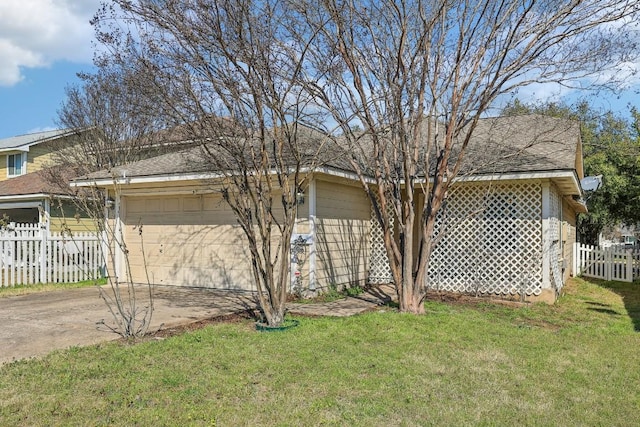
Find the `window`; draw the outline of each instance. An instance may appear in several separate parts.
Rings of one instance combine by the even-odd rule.
[[[25,173],[23,164],[26,157],[26,153],[20,153],[14,154],[7,155],[7,162],[8,176],[10,177],[17,176],[21,175]]]

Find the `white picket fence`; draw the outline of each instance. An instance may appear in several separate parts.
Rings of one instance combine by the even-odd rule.
[[[72,235],[56,233],[49,233],[38,224],[10,224],[10,226],[0,230],[0,286],[6,287],[22,284],[76,282],[100,277],[104,272],[104,264],[101,248],[101,242],[95,234],[89,233],[76,233]]]
[[[606,280],[611,280],[629,282],[640,279],[640,251],[629,249],[613,247],[603,249],[593,246],[575,243],[573,251],[573,265],[574,276],[582,275],[586,277],[596,278]]]

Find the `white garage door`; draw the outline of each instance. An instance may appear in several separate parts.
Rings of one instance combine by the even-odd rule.
[[[254,290],[250,267],[250,257],[244,237],[232,211],[218,195],[146,197],[128,196],[123,198],[125,236],[132,273],[136,282],[145,282],[147,274],[151,283],[159,284],[206,287],[213,288]]]

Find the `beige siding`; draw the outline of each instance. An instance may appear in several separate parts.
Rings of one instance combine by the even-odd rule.
[[[27,154],[27,160],[26,173],[31,173],[52,166],[55,160],[54,150],[59,151],[66,148],[62,147],[72,147],[73,141],[70,137],[56,140],[45,142],[31,146],[26,154]],[[0,155],[0,181],[8,179],[7,173],[7,153]],[[15,154],[21,151],[15,151],[8,154]]]
[[[29,152],[27,156],[27,173],[35,172],[44,168],[48,167],[52,165],[52,155],[51,148],[45,144],[41,144],[36,146],[31,147]],[[6,167],[6,160],[5,165]]]
[[[201,196],[178,196],[125,198],[124,205],[125,213],[125,239],[128,245],[130,262],[134,281],[146,281],[145,257],[149,279],[152,283],[160,284],[239,289],[254,289],[251,277],[250,255],[241,229],[237,224],[234,213],[218,195],[203,195]],[[139,233],[141,223],[143,229]]]
[[[1,156],[0,154],[0,181],[3,181],[8,179],[7,162],[7,156],[6,154],[2,154]]]
[[[370,215],[370,207],[368,198],[360,187],[318,180],[316,186],[316,204],[317,208],[316,217],[316,277],[319,287],[326,287],[332,285],[344,285],[365,284],[366,280],[368,264],[368,242]]]
[[[94,221],[88,218],[61,218],[51,217],[50,222],[50,231],[58,233],[63,231],[67,231],[69,230],[73,233],[79,232],[80,233],[95,232],[97,228]]]
[[[47,145],[43,144],[31,147],[27,155],[27,160],[26,173],[35,172],[51,165],[52,156],[50,148]],[[21,152],[16,151],[6,154],[0,155],[0,182],[9,179],[7,165],[7,154],[17,154]]]

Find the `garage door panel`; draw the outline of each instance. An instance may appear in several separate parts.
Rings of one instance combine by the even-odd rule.
[[[198,196],[192,197],[183,197],[183,208],[184,212],[199,212],[203,210],[203,202],[202,197]]]
[[[130,254],[130,261],[134,280],[145,281],[145,258],[150,280],[158,284],[194,286],[234,289],[253,289],[248,252],[242,231],[230,209],[225,208],[219,197],[205,196],[175,196],[166,199],[137,197],[126,202],[125,206],[125,236]],[[143,225],[142,242],[135,225],[139,223]]]
[[[202,207],[204,211],[221,213],[224,212],[232,212],[232,211],[228,204],[223,200],[221,196],[217,195],[204,195],[202,202]]]
[[[184,276],[183,281],[185,285],[212,288],[240,289],[245,290],[254,290],[251,283],[250,271],[244,268],[240,269],[208,268],[188,268],[183,270]]]
[[[181,284],[180,269],[173,267],[158,267],[154,268],[147,268],[149,276],[149,279],[152,284],[167,285],[172,285]]]

